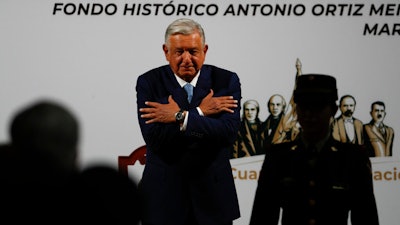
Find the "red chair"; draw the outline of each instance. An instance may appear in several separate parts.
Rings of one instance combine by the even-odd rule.
[[[134,165],[138,160],[141,165],[144,165],[146,161],[146,145],[143,145],[136,149],[128,156],[118,156],[118,164],[119,172],[128,175],[128,166],[130,165]]]

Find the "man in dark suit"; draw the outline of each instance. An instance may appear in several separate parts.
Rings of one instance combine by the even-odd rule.
[[[366,136],[366,145],[369,150],[369,157],[389,157],[393,156],[394,129],[383,122],[386,116],[386,107],[384,102],[380,101],[376,101],[371,104],[371,109],[370,114],[372,118],[370,122],[364,125],[365,132]]]
[[[355,98],[351,95],[343,95],[339,101],[339,108],[342,114],[336,118],[333,123],[333,132],[332,134],[333,138],[342,142],[347,142],[359,144],[361,145],[364,144],[364,139],[363,122],[353,116],[356,106],[356,102]]]
[[[141,130],[147,149],[146,162],[139,188],[140,193],[143,198],[143,213],[142,224],[147,225],[187,225],[225,225],[232,224],[234,220],[240,217],[237,195],[229,160],[232,146],[237,134],[240,124],[240,110],[241,90],[240,81],[236,73],[211,65],[203,65],[208,48],[201,25],[191,19],[178,19],[167,27],[163,49],[166,59],[170,63],[151,70],[139,76],[136,83],[138,117]],[[191,95],[186,93],[184,87],[187,83],[195,87]]]
[[[374,193],[371,166],[367,151],[363,146],[352,143],[342,143],[332,137],[331,122],[338,108],[336,104],[337,98],[336,79],[330,75],[306,74],[298,77],[293,95],[299,122],[302,129],[297,139],[293,141],[269,146],[266,150],[266,155],[261,170],[253,206],[250,225],[278,225],[280,216],[282,225],[304,225],[308,224],[325,225],[346,225],[350,219],[352,225],[378,225],[379,223]]]

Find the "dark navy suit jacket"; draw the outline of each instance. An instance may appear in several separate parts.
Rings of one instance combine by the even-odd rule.
[[[181,131],[178,123],[165,124],[161,123],[145,124],[145,119],[140,118],[140,111],[137,112],[141,131],[147,147],[146,163],[139,189],[144,200],[143,209],[144,213],[143,218],[144,223],[177,225],[182,224],[190,209],[202,225],[223,224],[240,217],[237,195],[229,159],[232,146],[237,134],[240,122],[241,85],[237,74],[211,65],[203,65],[198,81],[194,90],[191,104],[187,100],[187,94],[177,81],[169,65],[165,65],[151,70],[138,77],[136,87],[138,109],[146,107],[145,101],[152,101],[162,103],[167,103],[170,94],[182,109],[189,111],[188,122],[186,131]],[[212,88],[215,96],[223,96],[230,95],[239,101],[234,113],[223,113],[212,116],[200,116],[196,108],[204,97],[209,93]]]

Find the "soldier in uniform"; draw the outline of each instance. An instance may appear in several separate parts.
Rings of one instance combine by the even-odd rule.
[[[303,74],[296,79],[297,84],[293,94],[296,110],[301,128],[301,132],[294,141],[267,146],[265,158],[261,170],[252,210],[250,225],[276,225],[280,223],[284,225],[347,225],[350,218],[352,225],[378,225],[379,223],[375,198],[373,190],[373,183],[371,165],[367,152],[363,146],[352,143],[343,143],[334,139],[332,135],[332,119],[338,109],[336,102],[338,98],[335,78],[329,75],[311,74]]]

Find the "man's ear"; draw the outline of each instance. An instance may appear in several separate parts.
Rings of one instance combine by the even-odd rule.
[[[167,44],[163,44],[162,47],[163,51],[167,61],[169,61],[169,53],[168,55],[169,51],[169,50],[167,46],[165,45]]]
[[[208,50],[208,44],[205,44],[203,50],[204,54],[206,55],[206,54]]]

